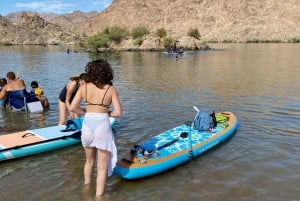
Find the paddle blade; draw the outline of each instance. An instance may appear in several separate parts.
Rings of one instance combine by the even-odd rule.
[[[200,111],[197,106],[193,106],[194,110],[196,110],[197,112],[201,112]]]
[[[180,135],[180,137],[185,138],[188,136],[188,132],[182,132]]]

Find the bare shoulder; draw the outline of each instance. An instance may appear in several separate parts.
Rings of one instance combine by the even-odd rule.
[[[110,85],[110,89],[113,93],[117,93],[117,91],[118,91],[116,87],[112,85],[111,87]]]
[[[67,83],[67,88],[69,89],[73,89],[76,85],[76,81],[72,81],[74,80],[70,81]]]

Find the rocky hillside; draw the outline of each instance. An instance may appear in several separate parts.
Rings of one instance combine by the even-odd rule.
[[[130,30],[141,25],[146,27],[153,33],[159,28],[165,28],[169,36],[179,41],[189,41],[189,45],[195,45],[195,41],[185,37],[190,28],[199,30],[202,39],[209,42],[225,42],[276,41],[286,42],[293,38],[300,39],[300,0],[153,0],[149,1],[135,0],[113,0],[112,4],[101,13],[93,12],[89,13],[85,13],[78,11],[68,14],[61,15],[45,14],[39,14],[24,12],[7,16],[5,18],[0,16],[0,43],[27,44],[57,44],[62,43],[77,44],[83,36],[87,36],[97,33],[107,27],[115,26],[124,27]],[[154,47],[162,47],[156,38],[147,37],[144,44],[145,48]],[[125,47],[136,48],[131,41],[127,41],[122,44]]]
[[[67,30],[71,30],[69,31],[76,32],[78,28],[79,26],[80,28],[80,24],[85,23],[91,19],[99,14],[98,12],[92,12],[86,13],[78,11],[73,11],[75,12],[64,14],[65,15],[46,14],[39,14],[42,18],[51,23],[60,25],[60,26],[65,28]]]
[[[38,44],[42,45],[49,44],[58,44],[63,43],[74,44],[78,44],[80,39],[79,35],[71,32],[67,30],[63,27],[59,25],[48,22],[35,13],[27,12],[22,12],[15,15],[10,18],[5,18],[0,15],[0,33],[1,43],[24,44]]]
[[[141,25],[146,26],[153,31],[161,27],[165,28],[170,36],[177,37],[185,35],[190,28],[198,28],[200,33],[206,40],[220,42],[227,41],[236,42],[259,41],[281,41],[285,42],[292,38],[300,38],[300,0],[154,0],[150,1],[132,0],[114,0],[110,7],[109,7],[87,23],[77,28],[82,33],[92,34],[97,32],[108,26],[121,26],[129,28],[135,27]]]

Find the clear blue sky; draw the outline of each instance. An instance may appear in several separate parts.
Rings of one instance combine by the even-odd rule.
[[[0,15],[5,16],[11,12],[28,11],[43,13],[50,13],[63,14],[72,12],[78,10],[84,12],[88,12],[95,11],[100,12],[112,3],[112,0],[0,0]]]

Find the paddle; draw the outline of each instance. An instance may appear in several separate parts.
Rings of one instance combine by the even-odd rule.
[[[193,106],[194,110],[197,110],[195,111],[199,112],[201,111],[197,108],[199,107]]]
[[[181,138],[185,138],[189,135],[188,134],[187,132],[182,132],[179,137],[176,138],[171,141],[170,141],[167,143],[158,147],[157,146],[157,150],[160,150],[173,144],[179,140],[181,136]]]
[[[3,149],[0,150],[0,152],[4,152],[6,151],[19,149],[25,147],[34,145],[41,144],[53,141],[59,140],[63,140],[67,138],[78,138],[76,139],[80,138],[81,134],[81,131],[78,131],[70,135],[66,135],[59,137],[46,140],[42,141],[40,141],[32,143],[22,145],[18,145],[16,146]]]

